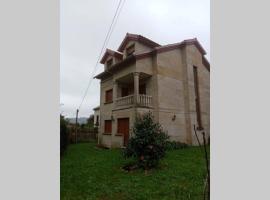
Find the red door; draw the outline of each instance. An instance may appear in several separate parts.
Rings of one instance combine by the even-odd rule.
[[[119,119],[118,120],[118,131],[117,129],[118,134],[119,134],[123,135],[124,141],[124,146],[126,146],[128,142],[129,136],[129,118],[121,118]]]

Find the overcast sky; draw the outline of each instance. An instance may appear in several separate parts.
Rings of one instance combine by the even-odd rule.
[[[60,5],[60,93],[61,112],[67,117],[75,117],[76,109],[79,105],[86,89],[89,79],[96,62],[107,32],[118,4],[119,0],[61,0]],[[111,49],[116,50],[125,36],[126,32],[142,35],[162,45],[179,42],[183,40],[196,37],[203,46],[207,52],[206,58],[210,59],[210,0],[126,0],[107,47]],[[88,93],[82,106],[79,113],[79,117],[87,117],[93,113],[93,108],[99,105],[99,95],[100,91],[99,80],[94,80],[89,88]],[[99,64],[96,74],[103,72],[103,65]]]

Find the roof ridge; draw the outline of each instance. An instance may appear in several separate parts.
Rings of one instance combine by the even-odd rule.
[[[152,47],[153,48],[157,46],[161,46],[161,45],[150,39],[142,35],[138,34],[129,33],[127,32],[124,39],[122,41],[120,45],[117,50],[121,52],[128,41],[134,39],[132,40],[136,40]]]

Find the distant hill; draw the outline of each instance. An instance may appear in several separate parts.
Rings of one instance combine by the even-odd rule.
[[[85,117],[82,117],[78,118],[78,124],[86,124],[87,123],[87,119],[89,119]],[[75,124],[76,122],[76,118],[66,118],[68,119],[70,123]]]

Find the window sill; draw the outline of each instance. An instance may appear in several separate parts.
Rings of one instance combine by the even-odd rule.
[[[114,136],[123,136],[123,134],[120,134],[118,133]]]
[[[114,102],[112,101],[108,101],[110,102],[106,102],[103,104],[110,104]]]
[[[103,135],[111,135],[111,133],[103,133]]]

